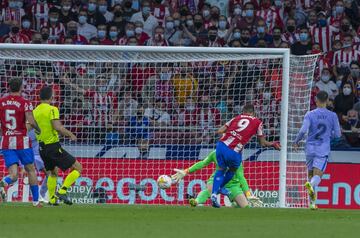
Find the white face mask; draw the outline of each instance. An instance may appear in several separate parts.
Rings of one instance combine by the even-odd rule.
[[[350,95],[352,90],[350,89],[352,88],[345,87],[347,88],[343,88],[343,94],[346,96]]]
[[[321,78],[322,81],[326,83],[329,82],[330,78],[330,76],[328,75],[322,75]]]

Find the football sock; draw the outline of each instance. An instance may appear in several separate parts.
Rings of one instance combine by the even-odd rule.
[[[312,177],[310,182],[312,186],[314,189],[320,184],[321,180],[320,176],[316,175]]]
[[[203,190],[197,195],[196,199],[195,199],[198,204],[204,204],[210,197],[210,192],[206,189],[204,190]]]
[[[218,194],[218,192],[222,184],[223,184],[225,171],[223,170],[218,170],[215,172],[213,186],[212,191],[212,195],[217,194]]]
[[[48,176],[47,183],[48,191],[50,200],[55,194],[57,182],[57,177],[55,176],[50,176],[52,175]]]
[[[68,189],[77,179],[78,178],[80,177],[80,173],[76,170],[73,170],[73,171],[69,173],[65,179],[65,180],[60,190],[59,189],[59,194],[66,194],[67,187]]]
[[[3,182],[1,184],[3,187],[9,185],[10,185],[14,182],[16,181],[14,181],[9,177],[11,176],[7,176],[3,178],[1,182]]]
[[[46,195],[47,190],[48,190],[47,186],[48,176],[46,176],[42,182],[40,189],[40,195],[44,198]]]
[[[32,194],[33,200],[33,202],[37,202],[39,199],[39,189],[38,185],[31,185],[30,188]]]
[[[235,173],[235,172],[228,170],[225,174],[224,179],[221,185],[221,187],[223,187],[234,177]]]

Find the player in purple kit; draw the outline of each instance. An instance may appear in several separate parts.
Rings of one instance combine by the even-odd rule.
[[[336,138],[341,137],[341,131],[337,115],[333,112],[326,109],[328,98],[328,94],[324,91],[320,91],[316,96],[316,101],[317,109],[307,112],[304,118],[303,124],[294,142],[294,149],[298,148],[298,143],[302,140],[306,133],[308,134],[305,145],[306,164],[308,169],[308,178],[310,181],[305,182],[305,186],[308,192],[310,199],[310,209],[317,209],[316,202],[316,195],[315,191],[317,186],[320,184],[323,173],[325,171],[330,153],[330,142],[331,138]]]

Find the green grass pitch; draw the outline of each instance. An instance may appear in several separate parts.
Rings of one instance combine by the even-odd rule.
[[[19,238],[23,237],[32,238],[55,238],[59,237],[64,238],[108,238],[112,237],[127,238],[160,238],[164,237],[169,238],[179,237],[188,238],[216,237],[220,238],[229,237],[263,238],[275,237],[297,238],[295,237],[333,238],[343,237],[345,238],[360,237],[360,210],[322,210],[312,211],[305,209],[237,209],[226,208],[216,209],[209,207],[201,207],[195,208],[175,206],[151,206],[121,205],[67,206],[35,208],[28,204],[9,204],[0,204],[0,238]]]

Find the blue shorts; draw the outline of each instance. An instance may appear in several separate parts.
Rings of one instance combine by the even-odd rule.
[[[14,164],[18,164],[19,166],[19,160],[23,166],[34,163],[34,156],[32,148],[27,148],[29,149],[15,150],[4,150],[2,151],[5,162],[5,166],[8,168]]]
[[[236,169],[240,167],[242,161],[242,157],[241,153],[238,153],[231,149],[222,142],[217,142],[216,149],[216,156],[217,162],[219,167],[224,169],[227,168],[234,168]]]

